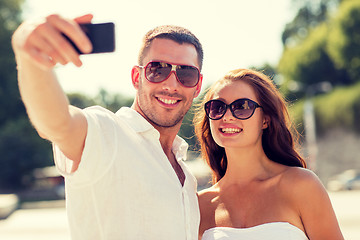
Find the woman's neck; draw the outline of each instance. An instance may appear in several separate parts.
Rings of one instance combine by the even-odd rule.
[[[277,174],[282,169],[282,165],[280,165],[268,159],[262,148],[254,146],[255,147],[225,149],[228,163],[226,172],[224,176],[221,180],[222,184],[247,184],[254,181],[258,181],[265,180]]]

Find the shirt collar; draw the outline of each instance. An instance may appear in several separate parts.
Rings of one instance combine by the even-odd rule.
[[[116,113],[116,115],[122,118],[135,132],[140,133],[144,133],[150,131],[156,133],[157,139],[159,139],[160,135],[158,131],[139,113],[133,109],[128,107],[121,107]],[[178,161],[187,159],[187,153],[188,145],[185,140],[180,137],[177,135],[174,140],[172,148],[173,154],[174,152],[175,157]]]
[[[135,132],[139,133],[148,131],[153,129],[156,130],[142,115],[135,110],[131,108],[127,107],[121,107],[116,113],[117,116],[121,117]]]
[[[187,142],[183,139],[177,135],[174,140],[172,150],[175,155],[175,157],[178,161],[183,160],[187,160],[187,154],[188,146],[189,146]]]

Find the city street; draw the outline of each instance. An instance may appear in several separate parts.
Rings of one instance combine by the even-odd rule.
[[[55,240],[70,240],[65,209],[60,205],[64,205],[60,203],[59,207],[53,206],[49,208],[25,209],[17,210],[6,220],[0,220],[0,240],[46,240],[50,239]],[[355,240],[360,239],[360,208],[358,207],[360,202],[360,191],[345,191],[343,192],[338,192],[330,193],[330,196],[341,226],[345,239],[350,240]]]

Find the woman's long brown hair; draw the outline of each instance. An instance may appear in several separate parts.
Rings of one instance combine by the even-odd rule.
[[[224,148],[216,144],[211,134],[209,120],[205,115],[204,104],[213,98],[214,94],[224,86],[232,82],[238,81],[242,81],[250,85],[254,89],[264,113],[270,120],[267,128],[263,130],[262,141],[262,146],[265,153],[270,160],[288,166],[306,167],[305,160],[299,155],[294,146],[294,135],[298,135],[295,129],[292,128],[285,101],[272,81],[265,75],[257,71],[246,69],[238,69],[229,72],[221,79],[216,82],[208,89],[200,106],[194,118],[195,133],[200,143],[202,156],[206,161],[212,170],[212,175],[213,183],[217,182],[225,175],[227,167],[227,159]]]

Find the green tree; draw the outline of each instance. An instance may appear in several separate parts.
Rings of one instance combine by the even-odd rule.
[[[333,8],[337,6],[343,0],[320,0],[316,1],[312,0],[292,0],[293,7],[299,9],[296,15],[293,20],[286,25],[284,30],[282,34],[282,41],[284,46],[291,46],[297,44],[303,40],[308,36],[310,30],[327,21],[329,14]]]
[[[113,112],[115,112],[124,106],[130,107],[131,106],[133,102],[133,98],[129,97],[122,96],[121,94],[111,94],[104,89],[100,89],[99,93],[95,98],[95,100],[96,104],[106,108]]]
[[[315,28],[303,42],[294,47],[289,47],[285,49],[278,65],[278,71],[285,77],[285,82],[282,88],[288,96],[290,90],[298,92],[297,98],[303,96],[311,85],[321,82],[329,82],[333,85],[342,85],[345,78],[341,78],[339,73],[336,69],[333,62],[327,53],[326,48],[326,44],[328,32],[327,24],[323,24]],[[292,89],[290,85],[296,82],[298,87],[297,89]]]
[[[24,115],[25,111],[22,103],[19,97],[18,89],[16,79],[16,65],[15,63],[11,45],[11,37],[13,32],[20,22],[21,17],[20,16],[21,12],[20,10],[23,0],[0,0],[0,127],[10,119],[19,117]]]
[[[30,174],[34,168],[46,166],[52,163],[51,156],[51,145],[46,141],[41,139],[31,125],[28,119],[18,91],[16,65],[11,45],[11,37],[13,32],[21,21],[21,7],[24,0],[0,0],[0,150],[1,154],[0,159],[0,189],[12,189],[24,186],[23,177]]]
[[[342,3],[334,19],[334,24],[332,24],[328,39],[327,50],[335,64],[337,69],[339,69],[342,71],[346,71],[350,78],[349,80],[353,83],[360,80],[360,1],[352,0],[347,0]]]
[[[96,104],[95,101],[96,100],[91,99],[84,95],[79,93],[68,93],[67,96],[71,105],[75,106],[79,108],[84,109],[85,108]]]
[[[349,1],[342,1],[337,11],[332,11],[325,21],[318,23],[316,27],[308,27],[308,33],[305,38],[293,45],[286,45],[282,56],[278,65],[278,70],[285,79],[284,83],[281,87],[283,92],[292,99],[291,91],[296,92],[296,98],[302,97],[315,84],[322,82],[328,82],[335,86],[352,84],[360,80],[360,42],[360,16],[360,3],[356,1],[347,0]]]
[[[193,121],[194,115],[196,112],[197,107],[199,102],[199,100],[194,100],[194,101],[193,105],[185,116],[178,134],[181,137],[186,140],[186,141],[189,145],[189,150],[195,151],[199,150],[199,148],[197,140],[195,135]],[[188,159],[191,160],[193,159]]]
[[[2,126],[0,132],[0,152],[2,153],[0,159],[0,190],[14,190],[31,185],[31,182],[25,181],[25,177],[31,177],[33,169],[50,165],[53,163],[52,158],[51,146],[50,143],[40,138],[37,134],[34,129],[29,123],[27,116],[24,116],[13,119]]]
[[[360,133],[360,128],[358,122],[360,115],[360,82],[350,86],[344,86],[336,87],[333,91],[328,94],[319,95],[313,98],[314,110],[317,134],[321,136],[328,131],[333,129],[340,128],[353,131]],[[303,117],[304,115],[304,100],[299,100],[289,108],[294,125],[300,133],[304,133]]]
[[[282,81],[277,73],[277,69],[273,66],[268,63],[266,63],[261,66],[257,67],[256,66],[250,67],[250,68],[261,72],[267,76],[274,81],[275,84],[278,85],[282,83]]]

